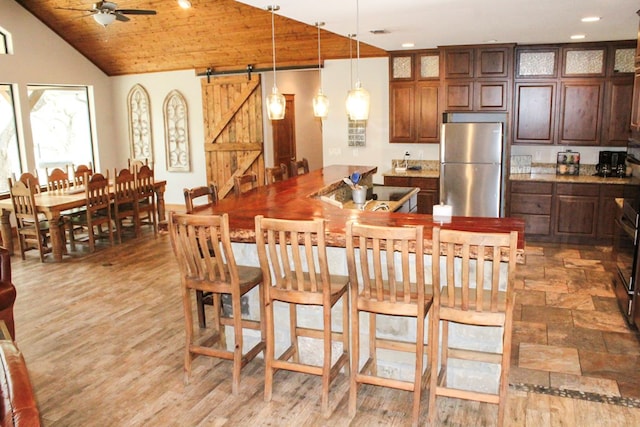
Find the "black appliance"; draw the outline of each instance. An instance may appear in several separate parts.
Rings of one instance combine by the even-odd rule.
[[[614,258],[616,265],[616,272],[613,279],[615,293],[621,310],[628,322],[632,324],[631,318],[633,314],[633,296],[637,286],[638,256],[638,228],[640,217],[640,206],[638,197],[624,198],[622,206],[618,208],[615,223],[615,228],[613,252]]]
[[[626,177],[626,161],[627,153],[620,151],[599,151],[599,161],[596,167],[597,172],[596,173],[597,176],[608,177],[610,176],[615,177]]]

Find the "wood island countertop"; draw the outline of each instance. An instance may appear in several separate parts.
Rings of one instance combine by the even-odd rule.
[[[348,220],[355,219],[366,223],[384,226],[424,225],[425,253],[431,253],[432,228],[439,225],[444,229],[454,229],[472,231],[495,232],[518,231],[518,239],[519,259],[524,252],[524,220],[516,218],[500,218],[452,217],[451,223],[434,222],[432,215],[378,211],[374,212],[340,208],[320,200],[317,195],[332,191],[343,185],[342,179],[358,171],[364,178],[377,172],[377,167],[333,165],[279,182],[248,191],[238,198],[232,196],[219,201],[217,205],[210,208],[196,209],[195,214],[214,213],[228,213],[231,232],[231,238],[233,242],[255,243],[254,219],[255,215],[296,220],[307,220],[320,217],[327,221],[326,245],[336,247],[345,247],[345,225]]]

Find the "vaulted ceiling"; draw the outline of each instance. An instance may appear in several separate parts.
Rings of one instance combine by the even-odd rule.
[[[119,0],[118,9],[151,9],[157,11],[157,15],[127,15],[131,21],[113,23],[103,28],[85,11],[92,8],[93,2],[80,0],[15,0],[110,76],[187,69],[196,69],[199,73],[210,67],[214,72],[243,69],[250,64],[256,69],[272,67],[271,12],[230,0],[191,0],[192,8],[185,10],[180,8],[175,0]],[[276,59],[278,66],[318,66],[317,28],[275,14]],[[322,30],[321,35],[322,59],[350,58],[350,48],[355,55],[355,40]],[[384,50],[360,43],[361,57],[386,56]]]
[[[402,50],[401,43],[414,41],[416,49],[432,48],[443,45],[497,42],[529,44],[570,42],[569,35],[583,32],[586,41],[635,39],[638,27],[637,0],[361,0],[358,14],[355,0],[191,0],[192,7],[186,10],[179,7],[177,0],[116,0],[117,6],[122,9],[154,9],[158,15],[129,15],[130,21],[113,23],[103,28],[89,14],[94,0],[15,0],[110,76],[116,75],[190,69],[202,72],[209,68],[216,72],[245,69],[250,64],[255,69],[271,68],[272,64],[271,13],[264,7],[274,3],[282,6],[275,16],[276,61],[278,66],[318,66],[316,21],[327,21],[321,32],[322,59],[343,59],[355,54],[356,43],[347,36],[359,31],[361,57],[385,56],[387,51]],[[600,22],[584,24],[579,18],[592,15],[603,17]]]

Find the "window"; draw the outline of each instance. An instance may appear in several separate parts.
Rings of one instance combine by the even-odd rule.
[[[21,173],[21,164],[18,143],[13,93],[11,84],[0,84],[0,193],[4,193],[9,191],[8,180],[13,173],[18,177]]]
[[[10,33],[9,33],[1,27],[0,28],[0,55],[5,54],[13,54],[12,49],[11,38]]]
[[[30,109],[30,118],[36,167],[42,171],[47,168],[76,164],[95,164],[93,156],[93,147],[89,112],[88,91],[85,87],[49,86],[28,86],[28,93]],[[43,172],[40,176],[42,181],[47,180]]]

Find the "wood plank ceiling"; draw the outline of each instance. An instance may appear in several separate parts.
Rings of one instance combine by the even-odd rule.
[[[256,69],[272,67],[271,12],[242,4],[232,0],[191,0],[192,8],[187,10],[181,9],[176,0],[121,0],[117,3],[118,9],[152,9],[157,11],[157,16],[129,15],[130,22],[116,21],[105,28],[100,25],[86,12],[66,9],[70,8],[88,10],[92,9],[93,2],[78,0],[15,0],[86,57],[109,76],[190,69],[202,72],[209,68],[215,72],[244,69],[250,64]],[[275,14],[276,56],[277,66],[317,66],[317,27],[279,16]],[[350,58],[350,46],[355,57],[355,40],[322,30],[321,35],[322,60]],[[360,57],[387,56],[384,50],[360,43]]]

